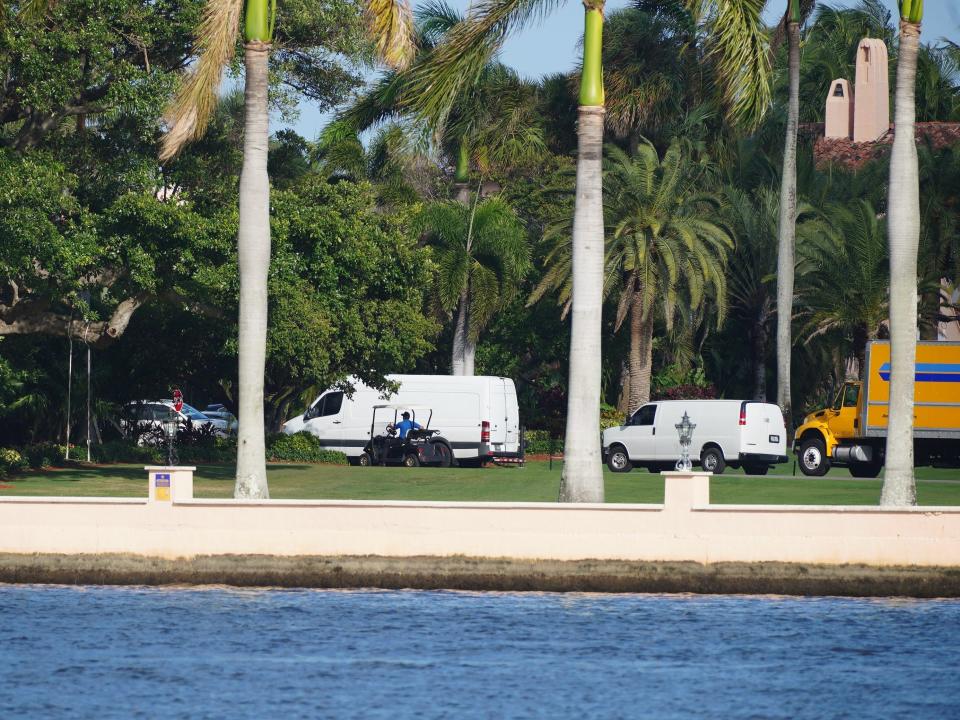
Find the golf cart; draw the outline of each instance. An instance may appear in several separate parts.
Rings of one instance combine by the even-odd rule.
[[[373,406],[370,439],[359,458],[359,466],[382,465],[402,465],[406,467],[417,467],[421,465],[429,465],[447,468],[453,464],[453,454],[448,441],[440,435],[438,430],[429,428],[432,411],[430,407],[393,404],[382,404]],[[428,412],[426,424],[420,429],[410,429],[403,439],[398,436],[399,415],[403,410],[412,413],[412,418],[415,423],[418,409],[422,415]],[[385,418],[392,417],[392,421],[387,423],[382,432],[377,432],[378,411],[381,425]]]

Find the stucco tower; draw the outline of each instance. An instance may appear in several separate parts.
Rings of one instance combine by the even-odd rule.
[[[890,110],[887,48],[882,40],[874,38],[865,38],[860,42],[857,53],[853,137],[854,142],[873,142],[889,131],[890,121]]]

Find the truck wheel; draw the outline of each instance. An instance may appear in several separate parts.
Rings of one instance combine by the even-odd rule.
[[[405,456],[403,462],[403,466],[410,468],[419,467],[420,463],[419,459],[417,455],[411,453]]]
[[[363,452],[357,460],[357,465],[364,467],[368,467],[372,465],[372,460],[371,456],[367,453]]]
[[[855,463],[850,466],[849,469],[851,476],[857,478],[874,478],[878,477],[882,469],[882,465],[877,463]]]
[[[724,472],[726,465],[722,452],[717,446],[711,446],[703,449],[701,453],[700,462],[702,470],[706,472],[710,472],[716,475],[720,475]]]
[[[760,476],[767,475],[769,469],[769,465],[762,465],[744,464],[744,470],[747,475],[755,475]]]
[[[619,473],[632,471],[633,466],[626,450],[622,445],[615,445],[610,450],[607,460],[608,468],[613,472]]]
[[[799,455],[800,465],[800,469],[804,475],[819,477],[825,475],[830,468],[831,463],[826,451],[823,441],[817,438],[808,438],[802,442]]]

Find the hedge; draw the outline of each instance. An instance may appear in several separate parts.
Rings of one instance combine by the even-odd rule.
[[[268,460],[273,461],[308,462],[344,465],[348,464],[348,459],[342,452],[329,450],[322,446],[318,438],[308,432],[299,432],[293,435],[277,434],[268,435],[266,439],[266,451]]]

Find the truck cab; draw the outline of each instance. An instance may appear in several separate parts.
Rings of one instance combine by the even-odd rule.
[[[876,477],[882,467],[880,448],[873,443],[852,444],[862,435],[860,420],[864,416],[862,383],[858,381],[846,381],[838,392],[831,407],[809,414],[795,431],[794,450],[797,454],[802,472],[807,475],[823,476],[833,464],[849,466],[851,474],[857,477]]]

